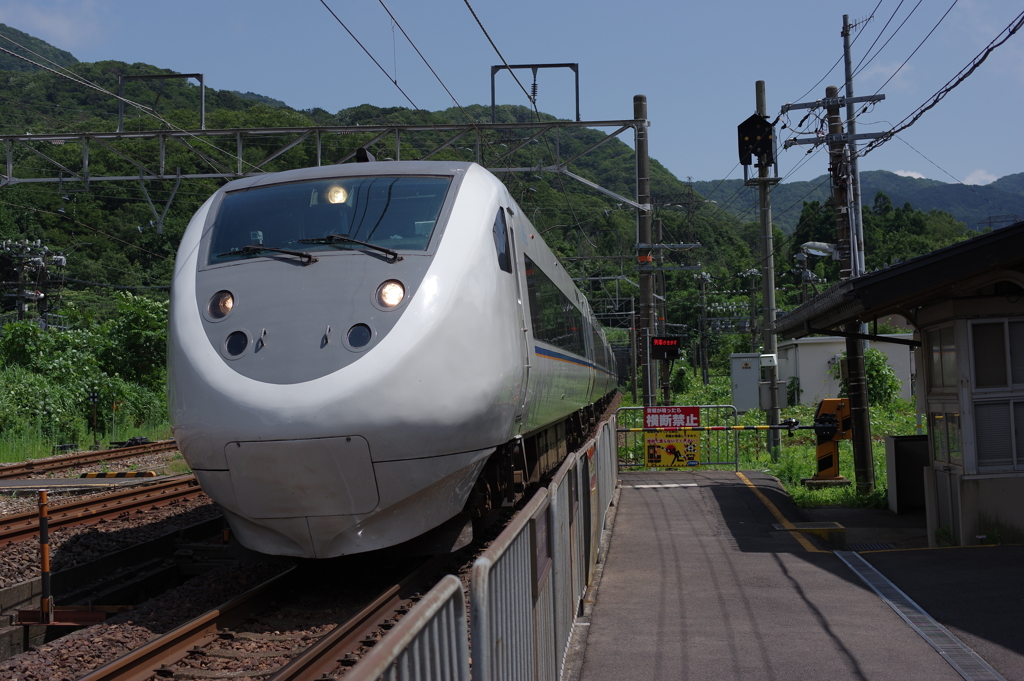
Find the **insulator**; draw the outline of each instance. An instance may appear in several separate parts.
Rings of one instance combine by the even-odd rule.
[[[535,104],[537,100],[538,90],[538,86],[536,81],[534,81],[531,87],[531,99]]]

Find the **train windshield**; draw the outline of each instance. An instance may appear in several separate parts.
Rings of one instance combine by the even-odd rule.
[[[449,177],[400,176],[396,177],[372,176],[338,178],[259,187],[230,193],[225,196],[213,225],[208,262],[214,264],[266,253],[250,246],[308,251],[338,250],[344,248],[360,248],[359,244],[338,240],[327,240],[328,235],[339,235],[392,250],[425,251],[429,243],[451,182]]]

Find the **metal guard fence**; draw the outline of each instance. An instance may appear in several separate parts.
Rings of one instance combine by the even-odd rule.
[[[739,431],[732,429],[738,427],[738,413],[734,405],[697,405],[699,409],[701,427],[711,427],[716,428],[728,426],[729,430],[700,430],[702,457],[700,466],[733,466],[738,472],[740,455]],[[644,426],[644,407],[620,407],[616,413],[618,425],[617,432],[619,458],[622,466],[629,467],[644,467],[646,462],[643,432],[639,432]],[[668,432],[679,429],[664,429]]]
[[[381,679],[388,681],[404,681],[408,679],[430,679],[436,681],[461,681],[469,678],[469,665],[466,608],[462,582],[456,577],[448,574],[394,627],[385,640],[386,645],[375,646],[345,678],[366,681]]]
[[[580,450],[567,457],[546,489],[540,489],[473,565],[470,583],[470,625],[474,681],[555,681],[560,676],[573,625],[596,564],[600,537],[617,478],[616,417],[601,424],[597,435]],[[462,681],[470,679],[464,602],[458,580],[450,576],[433,588],[384,640],[345,677],[359,680]]]

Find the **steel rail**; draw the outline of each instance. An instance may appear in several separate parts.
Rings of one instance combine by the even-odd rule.
[[[295,571],[294,567],[280,575],[133,651],[81,677],[78,681],[142,681],[157,676],[173,676],[171,666],[184,658],[194,646],[201,646],[215,638],[220,630],[233,627],[270,605],[273,600],[277,600],[287,585],[284,579]],[[421,564],[396,584],[387,589],[371,603],[297,655],[269,677],[269,681],[296,681],[319,678],[339,666],[338,657],[356,649],[361,638],[366,636],[397,608],[410,600],[407,594],[437,568],[439,557]]]
[[[310,681],[323,678],[339,667],[339,657],[356,650],[361,639],[373,631],[400,606],[408,603],[410,599],[402,595],[418,589],[427,576],[437,569],[438,557],[422,564],[397,583],[378,596],[375,600],[345,622],[336,627],[269,677],[268,681]]]
[[[49,527],[51,531],[66,526],[97,523],[143,507],[156,507],[166,505],[174,501],[201,495],[202,491],[194,475],[179,475],[156,483],[133,487],[98,497],[76,501],[49,508]],[[0,518],[0,547],[37,536],[39,528],[39,514],[34,511]],[[39,488],[46,488],[44,479]]]
[[[220,629],[236,625],[254,613],[268,606],[271,599],[279,596],[281,583],[297,568],[293,567],[205,614],[200,616],[139,648],[81,677],[78,681],[143,681],[153,677],[157,669],[172,664],[184,658],[190,648],[206,639],[212,639]]]
[[[129,447],[108,450],[81,452],[67,456],[55,457],[33,460],[15,464],[0,466],[0,479],[6,479],[22,477],[34,473],[41,473],[58,470],[64,470],[80,466],[150,454],[177,450],[177,444],[174,439],[160,441]]]

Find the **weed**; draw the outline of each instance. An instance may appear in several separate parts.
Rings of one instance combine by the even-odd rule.
[[[172,474],[191,474],[192,470],[184,460],[175,460],[173,459],[167,463],[167,471]]]
[[[816,438],[813,430],[799,430],[782,437],[782,445],[775,461],[768,455],[764,431],[742,431],[738,433],[739,467],[744,470],[758,470],[771,474],[780,480],[797,504],[803,507],[838,505],[854,508],[883,508],[887,507],[886,472],[884,436],[912,435],[916,433],[915,406],[912,401],[896,399],[888,405],[872,407],[870,413],[873,442],[872,455],[875,473],[876,491],[868,495],[858,495],[855,486],[810,490],[801,485],[801,479],[813,477],[816,472]],[[689,390],[676,396],[674,404],[683,405],[731,404],[730,383],[728,377],[714,377],[708,386],[693,381]],[[734,434],[704,432],[702,439],[702,460],[731,460],[734,456]],[[799,405],[782,410],[782,419],[793,418],[805,426],[813,423],[816,405]],[[853,459],[851,442],[843,441],[839,445],[840,473],[852,479]],[[766,422],[764,411],[752,410],[738,418],[739,425],[762,425]],[[619,448],[623,458],[635,461],[635,453],[643,450],[628,437],[621,441],[626,446]],[[634,406],[626,394],[622,406]],[[624,419],[620,427],[627,426]]]
[[[952,532],[949,526],[945,524],[936,529],[935,533],[936,537],[936,541],[939,546],[951,546],[954,544],[954,540]]]

